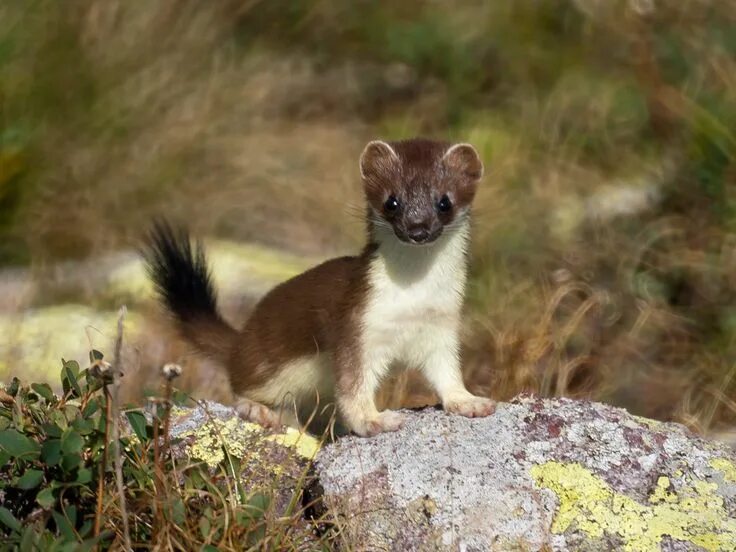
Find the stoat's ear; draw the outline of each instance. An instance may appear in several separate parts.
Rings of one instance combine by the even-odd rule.
[[[360,169],[361,175],[364,179],[384,173],[400,160],[392,147],[386,142],[379,140],[375,140],[368,143],[361,154],[360,161]]]
[[[465,143],[460,143],[452,146],[447,150],[443,157],[443,161],[450,170],[459,172],[463,174],[474,181],[480,180],[483,175],[484,168],[478,152],[471,144]]]

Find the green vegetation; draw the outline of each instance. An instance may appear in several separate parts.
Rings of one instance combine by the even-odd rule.
[[[71,7],[51,0],[7,1],[0,6],[0,261],[12,264],[85,257],[132,245],[155,212],[187,221],[197,233],[264,243],[309,255],[356,250],[363,236],[356,160],[366,140],[424,134],[473,141],[487,160],[486,184],[478,199],[465,350],[468,380],[475,391],[504,399],[522,390],[589,397],[610,402],[650,417],[679,420],[704,431],[735,423],[736,367],[736,85],[736,7],[730,2],[565,1],[457,2],[234,1],[162,0],[158,2],[84,0]],[[390,401],[419,400],[413,383]]]
[[[181,402],[186,397],[168,387],[164,398],[153,402],[153,416],[146,416],[140,409],[125,410],[127,422],[116,446],[114,424],[119,422],[111,395],[110,369],[98,351],[91,352],[92,368],[80,371],[77,361],[65,361],[61,371],[62,395],[57,397],[46,383],[21,386],[17,379],[0,392],[0,535],[4,550],[88,550],[123,546],[126,541],[136,548],[155,544],[166,550],[227,550],[260,549],[272,547],[321,549],[310,524],[305,520],[301,499],[308,466],[296,481],[287,474],[257,482],[247,464],[253,449],[237,455],[222,447],[223,460],[212,469],[205,460],[181,455],[181,439],[168,438],[170,401]]]

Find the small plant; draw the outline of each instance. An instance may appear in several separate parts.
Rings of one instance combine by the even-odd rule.
[[[87,370],[80,371],[77,361],[63,361],[61,376],[63,395],[57,398],[48,384],[21,385],[15,377],[5,392],[0,413],[0,494],[2,498],[0,509],[0,530],[6,543],[17,545],[22,549],[61,547],[71,544],[89,547],[112,536],[107,532],[94,535],[93,516],[95,510],[96,482],[99,476],[94,467],[102,462],[106,444],[106,419],[105,395],[99,392],[103,388],[104,380]]]
[[[16,377],[0,395],[0,539],[7,548],[22,550],[87,550],[97,548],[155,546],[163,550],[213,550],[295,546],[323,549],[312,533],[298,506],[308,470],[296,481],[287,507],[276,504],[267,485],[249,485],[243,482],[244,461],[225,450],[225,460],[215,470],[194,459],[178,457],[171,451],[181,443],[169,438],[169,414],[172,404],[189,399],[171,388],[176,373],[167,365],[164,399],[153,400],[151,416],[138,409],[126,409],[119,442],[121,486],[116,474],[111,426],[122,421],[111,413],[111,368],[97,350],[90,354],[91,367],[83,370],[76,361],[62,361],[61,376],[62,396],[57,396],[48,384],[21,385]],[[122,518],[127,517],[128,536]]]

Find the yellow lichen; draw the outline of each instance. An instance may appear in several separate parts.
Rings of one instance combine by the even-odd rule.
[[[320,448],[319,441],[310,435],[303,433],[293,428],[289,427],[284,434],[271,435],[268,439],[284,446],[292,447],[301,456],[308,459],[312,459],[316,454]]]
[[[656,420],[634,415],[633,417],[636,421],[645,426],[651,429],[654,429],[661,425],[661,422]]]
[[[552,527],[554,533],[563,533],[572,526],[594,539],[601,538],[606,534],[620,538],[624,544],[623,550],[633,552],[659,550],[662,537],[669,536],[676,540],[690,542],[709,551],[732,550],[736,547],[736,520],[728,518],[723,498],[716,493],[717,485],[701,481],[696,481],[684,486],[677,494],[669,492],[670,479],[661,476],[648,505],[642,504],[625,495],[612,490],[607,483],[578,463],[568,464],[551,461],[531,468],[531,475],[539,486],[552,490],[559,498],[559,509]]]
[[[248,455],[258,454],[256,449],[252,448],[252,440],[253,434],[263,433],[264,428],[257,424],[246,422],[237,417],[226,420],[214,418],[197,428],[180,434],[180,437],[193,436],[191,444],[187,445],[186,451],[189,456],[206,462],[209,466],[214,467],[225,459],[223,448],[236,458],[242,458]],[[302,433],[293,428],[287,428],[286,432],[263,437],[263,441],[271,441],[283,446],[293,448],[297,454],[308,459],[313,458],[319,448],[319,441],[313,437]],[[174,419],[190,414],[190,410],[174,407],[171,412]]]
[[[676,494],[668,491],[670,484],[670,479],[665,476],[660,476],[657,481],[657,485],[649,499],[650,503],[668,502],[671,503],[677,502],[678,499]]]
[[[222,420],[215,418],[195,429],[180,436],[185,437],[191,435],[193,439],[191,444],[187,445],[187,454],[192,457],[203,461],[212,467],[216,466],[224,460],[225,456],[223,448],[234,457],[239,458],[244,457],[247,451],[248,434],[259,427],[254,424],[244,424],[239,418],[235,417],[227,420]]]
[[[710,466],[714,469],[720,471],[723,475],[726,482],[732,483],[736,483],[736,465],[732,462],[724,458],[717,458],[710,461]]]

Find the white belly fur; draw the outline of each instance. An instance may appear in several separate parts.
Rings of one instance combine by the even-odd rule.
[[[365,368],[373,371],[376,378],[380,380],[394,361],[419,369],[430,352],[442,347],[455,347],[466,278],[466,251],[469,235],[468,222],[448,235],[441,236],[437,242],[427,247],[410,246],[393,239],[386,239],[379,249],[379,254],[373,262],[369,274],[369,290],[361,335]]]
[[[467,222],[449,235],[441,236],[436,243],[425,247],[409,246],[387,236],[369,270],[369,290],[364,313],[361,333],[364,376],[369,380],[380,381],[395,361],[419,369],[429,353],[438,348],[455,348],[466,277],[466,251],[469,235],[469,226]],[[295,399],[302,407],[304,401],[311,402],[318,393],[320,405],[333,403],[335,381],[331,355],[326,352],[295,359],[278,370],[276,376],[260,387],[247,392],[248,399],[271,405],[283,405],[292,409]]]
[[[320,353],[299,358],[288,363],[280,368],[274,377],[270,379],[262,386],[247,392],[247,398],[264,404],[284,406],[292,409],[296,400],[298,406],[303,406],[303,401],[313,403],[318,396],[320,405],[326,405],[334,400],[334,375],[332,367],[332,355],[327,353]]]

